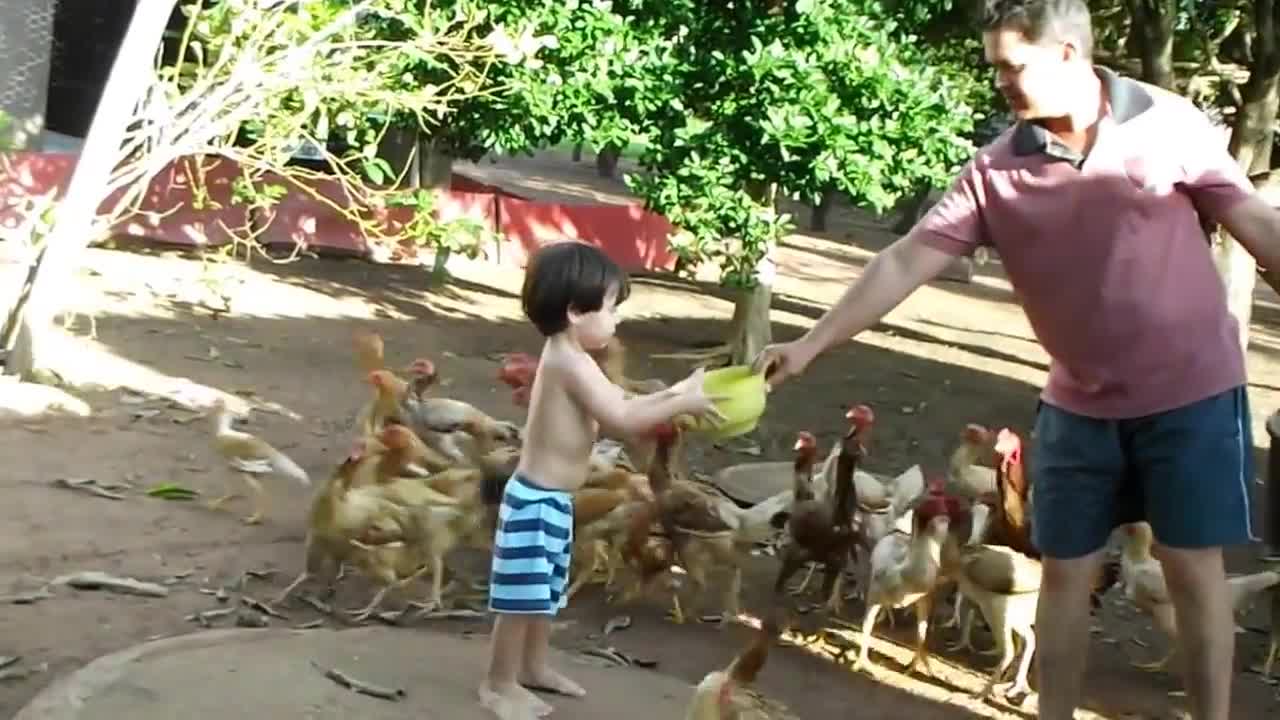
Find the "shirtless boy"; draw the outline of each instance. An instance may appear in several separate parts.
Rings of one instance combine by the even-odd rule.
[[[532,388],[520,464],[504,490],[494,545],[490,589],[490,610],[496,614],[488,672],[479,689],[480,703],[500,720],[530,720],[548,715],[553,707],[531,692],[531,688],[571,697],[585,696],[585,689],[550,667],[548,661],[551,620],[565,604],[573,525],[572,492],[585,483],[590,452],[600,426],[619,434],[642,434],[680,414],[719,417],[711,399],[702,392],[702,370],[662,392],[629,398],[605,376],[588,352],[603,348],[615,334],[617,305],[630,293],[626,274],[598,249],[575,241],[546,245],[529,261],[522,291],[523,312],[546,339]]]

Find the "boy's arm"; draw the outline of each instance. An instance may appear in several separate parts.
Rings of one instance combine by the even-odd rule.
[[[621,388],[611,382],[593,361],[574,361],[570,364],[549,369],[562,376],[563,383],[570,395],[610,434],[634,435],[643,433],[679,414],[692,410],[689,396],[674,389],[668,389],[651,394],[627,398]]]

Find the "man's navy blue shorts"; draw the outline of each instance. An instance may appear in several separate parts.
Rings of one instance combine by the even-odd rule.
[[[1249,494],[1254,474],[1250,415],[1245,387],[1240,387],[1173,410],[1133,419],[1105,420],[1076,415],[1042,401],[1037,414],[1031,464],[1033,491],[1033,542],[1044,556],[1065,559],[1081,557],[1103,548],[1115,526],[1147,519],[1158,542],[1173,548],[1204,548],[1248,543],[1252,537]]]

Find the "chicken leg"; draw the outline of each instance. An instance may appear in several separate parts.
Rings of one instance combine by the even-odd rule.
[[[1015,680],[1011,683],[998,684],[992,689],[996,692],[1005,697],[1012,695],[1027,696],[1033,692],[1029,682],[1030,669],[1033,661],[1036,643],[1034,632],[1023,634],[1024,649]]]
[[[433,564],[425,564],[407,577],[387,583],[377,592],[369,604],[363,608],[345,611],[356,622],[362,622],[370,617],[380,606],[385,596],[392,590],[399,590],[411,584],[432,569]]]
[[[225,494],[208,502],[206,507],[211,510],[218,510],[228,501],[241,497],[242,495],[237,488],[233,487],[230,476],[224,474],[223,478]]]
[[[254,511],[249,515],[242,519],[242,522],[249,525],[255,525],[260,523],[265,515],[268,502],[266,493],[260,482],[252,475],[248,473],[241,473],[242,477],[245,483],[253,492],[253,503]]]
[[[1160,672],[1165,670],[1176,652],[1175,648],[1171,648],[1161,659],[1146,663],[1133,661],[1130,663],[1132,667],[1145,671],[1152,672]]]
[[[811,563],[808,564],[808,568],[806,576],[798,586],[790,591],[791,596],[799,596],[804,594],[817,568],[817,563]]]
[[[987,683],[977,697],[988,698],[995,694],[1003,696],[1016,692],[1020,694],[1029,694],[1031,690],[1028,680],[1029,669],[1036,645],[1034,633],[1029,627],[1017,627],[1007,622],[997,613],[993,630],[1001,657],[992,671]],[[1013,662],[1016,652],[1015,634],[1023,640],[1024,650],[1015,679],[1012,683],[997,684],[1007,673]]]
[[[918,670],[923,670],[928,676],[935,676],[934,668],[926,644],[930,618],[933,607],[933,601],[932,596],[926,595],[915,602],[916,626],[916,649],[911,661],[906,669],[908,673]]]
[[[859,655],[852,667],[853,670],[857,670],[862,667],[870,665],[869,654],[872,632],[877,618],[883,606],[874,603],[867,608],[862,627],[862,640]]]

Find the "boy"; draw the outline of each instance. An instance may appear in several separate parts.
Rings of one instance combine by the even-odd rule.
[[[607,379],[589,352],[604,348],[615,333],[617,305],[630,293],[628,279],[618,266],[596,248],[576,241],[546,245],[530,259],[521,293],[524,313],[546,339],[532,388],[520,462],[504,492],[495,536],[490,584],[490,610],[495,614],[489,670],[479,689],[480,703],[500,720],[530,720],[550,714],[552,707],[531,692],[529,687],[575,698],[585,695],[585,689],[548,666],[551,619],[565,603],[573,525],[572,493],[586,481],[589,455],[600,426],[621,434],[641,434],[677,415],[690,414],[722,419],[704,392],[702,370],[664,391],[629,399]]]

